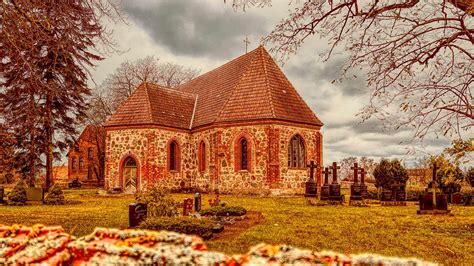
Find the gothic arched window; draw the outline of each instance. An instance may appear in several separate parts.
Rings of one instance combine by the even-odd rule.
[[[288,166],[294,168],[304,168],[305,166],[305,150],[303,138],[299,135],[297,134],[291,138],[288,148]]]
[[[198,156],[199,171],[201,171],[201,172],[206,170],[206,146],[204,141],[201,141],[199,146],[198,153],[199,158]]]
[[[179,171],[179,160],[180,156],[179,151],[179,146],[177,142],[176,141],[172,141],[169,145],[168,151],[169,165],[168,164],[169,170]]]

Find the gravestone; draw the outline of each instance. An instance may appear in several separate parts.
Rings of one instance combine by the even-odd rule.
[[[313,162],[315,161],[311,161],[309,165],[306,167],[309,167],[310,171],[310,173],[309,180],[306,182],[305,187],[305,197],[310,197],[314,198],[317,197],[317,188],[316,183],[314,179],[314,169],[316,169],[319,167]]]
[[[183,216],[187,216],[191,213],[193,206],[193,199],[189,198],[185,198],[183,202]]]
[[[398,201],[406,201],[406,195],[405,186],[403,185],[401,185],[396,187],[396,191],[395,200]]]
[[[437,169],[438,169],[436,164],[433,164],[433,169],[432,180],[428,186],[425,194],[420,198],[419,205],[420,209],[416,212],[419,214],[446,214],[450,212],[448,209],[448,199],[447,195],[441,193],[441,191],[438,187],[436,180]]]
[[[142,221],[146,219],[147,215],[147,204],[145,203],[132,203],[130,204],[129,205],[129,226],[131,227],[135,227],[139,225]]]
[[[30,188],[26,188],[26,193],[27,201],[40,201],[44,203],[44,199],[45,191],[43,188],[35,187],[28,187]]]
[[[354,180],[352,185],[351,183],[351,192],[350,199],[350,204],[352,204],[351,202],[358,201],[358,202],[362,201],[361,188],[361,186],[359,182],[358,183],[358,178],[359,170],[358,163],[354,163],[354,166],[350,168],[354,171]]]
[[[381,196],[381,200],[382,202],[391,201],[393,200],[392,195],[392,190],[387,189],[383,189]]]
[[[194,207],[196,212],[199,212],[201,209],[202,203],[201,194],[197,192],[197,193],[194,194]]]
[[[215,199],[212,199],[212,198],[208,200],[209,204],[211,207],[218,206],[220,202],[219,194],[217,194]]]
[[[81,182],[76,178],[74,179],[69,183],[68,184],[68,188],[80,188],[81,186]]]
[[[454,204],[462,204],[463,202],[463,197],[462,193],[458,192],[451,194],[451,203]]]
[[[405,186],[403,185],[392,185],[389,190],[385,188],[382,193],[381,200],[381,205],[384,206],[406,206],[406,197]]]
[[[329,194],[330,188],[328,180],[330,172],[329,167],[325,167],[323,171],[324,177],[324,183],[322,187],[321,188],[320,200],[321,200],[325,201],[329,199]]]
[[[332,182],[329,187],[329,200],[331,203],[338,204],[342,204],[343,202],[344,197],[341,193],[341,185],[338,183],[337,178],[337,170],[341,168],[340,167],[339,165],[338,167],[336,162],[332,162],[332,166],[328,167],[330,168],[332,172],[333,178]]]
[[[364,198],[362,199],[367,198],[368,194],[367,189],[368,189],[366,184],[365,183],[365,175],[366,173],[364,168],[361,168],[360,170],[361,180],[360,184],[361,190],[361,197]]]

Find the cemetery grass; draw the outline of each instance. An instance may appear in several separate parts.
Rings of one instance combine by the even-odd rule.
[[[302,197],[269,198],[249,197],[221,196],[222,200],[231,205],[243,206],[249,210],[261,213],[263,217],[253,227],[235,231],[241,233],[231,236],[207,241],[209,249],[224,252],[228,254],[245,253],[250,247],[263,242],[277,244],[286,244],[314,250],[331,250],[344,253],[376,253],[387,256],[415,257],[448,265],[470,265],[474,260],[474,213],[474,207],[450,206],[453,216],[416,215],[417,206],[412,204],[405,207],[384,207],[373,205],[369,207],[331,206],[314,206],[306,205]],[[133,195],[97,195],[95,189],[65,190],[66,200],[80,200],[81,204],[54,206],[31,205],[27,206],[0,206],[0,224],[12,225],[16,223],[30,225],[39,223],[47,225],[61,225],[68,233],[78,236],[86,235],[92,232],[95,227],[109,227],[125,229],[128,225],[128,204],[134,200]],[[175,194],[175,199],[181,200],[192,195]],[[207,208],[208,195],[203,195],[203,207]]]

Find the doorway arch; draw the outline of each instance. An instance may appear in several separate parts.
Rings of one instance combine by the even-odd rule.
[[[138,182],[138,163],[136,159],[131,156],[129,156],[124,159],[122,169],[122,176],[123,184],[122,182],[123,190],[126,193],[133,193],[137,192]]]

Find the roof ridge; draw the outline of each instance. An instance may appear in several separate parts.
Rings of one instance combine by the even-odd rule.
[[[247,56],[250,54],[254,53],[259,47],[247,53],[241,55],[231,60],[226,63],[206,72],[205,73],[198,76],[176,87],[174,87],[178,90],[183,86],[193,81],[208,75],[219,70],[232,63],[242,58],[243,57]]]
[[[254,62],[256,55],[258,55],[258,53],[254,54],[253,53],[250,61],[249,59],[249,61],[245,67],[245,69],[233,88],[232,87],[231,92],[230,94],[220,111],[218,115],[213,119],[212,123],[214,123],[219,119],[226,107],[230,101],[230,100],[234,94],[236,89],[241,83],[246,74],[246,73],[249,69],[250,65]],[[258,48],[250,52],[250,53],[255,52]],[[243,54],[246,55],[248,54]]]
[[[322,124],[323,124],[319,118],[315,113],[304,100],[293,85],[288,79],[286,75],[284,74],[282,70],[271,56],[270,56],[267,51],[267,57],[269,57],[271,61],[278,69],[282,74],[283,75],[281,75],[288,86],[290,88],[294,91],[296,95],[299,99],[309,110],[311,115]]]
[[[153,124],[154,121],[154,117],[153,119],[151,104],[150,100],[150,96],[148,92],[148,89],[147,82],[144,82],[144,88],[147,101],[145,102],[147,102],[148,112],[149,115],[148,116],[150,120]]]
[[[192,127],[195,115],[197,104],[198,99],[199,95],[196,95],[195,97],[195,101],[192,114],[190,121],[189,129],[192,129]]]
[[[272,94],[270,90],[270,86],[268,78],[268,74],[265,62],[264,51],[265,50],[262,44],[259,46],[260,50],[260,54],[262,61],[263,68],[265,75],[264,75],[267,88],[267,92],[270,104],[270,106],[273,118],[276,118],[276,116],[273,104],[273,99]]]
[[[145,82],[148,84],[152,86],[155,86],[159,88],[160,89],[162,89],[170,91],[175,92],[188,96],[193,97],[193,98],[197,96],[197,94],[184,91],[177,89],[177,87],[173,88],[168,87],[160,85],[160,84],[149,82]]]

